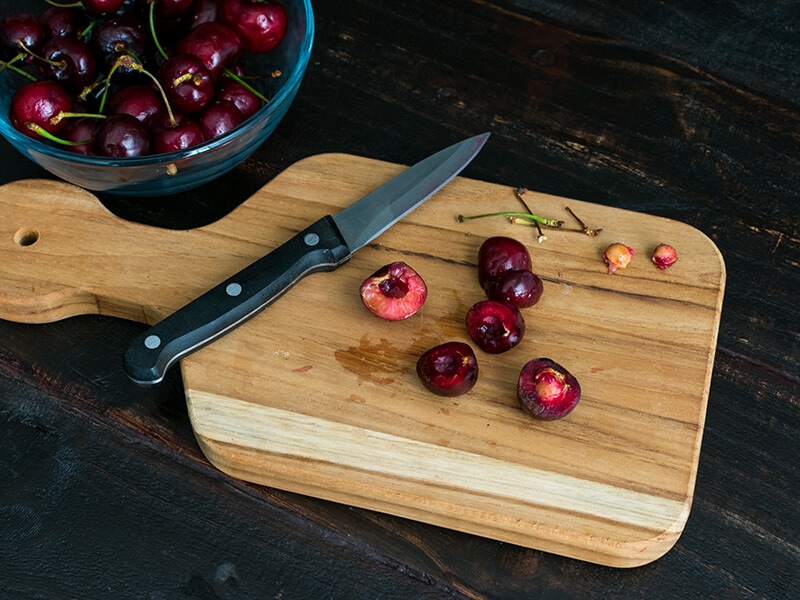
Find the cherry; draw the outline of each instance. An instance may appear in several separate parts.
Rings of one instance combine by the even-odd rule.
[[[239,61],[243,53],[242,43],[238,36],[228,27],[222,23],[210,22],[198,26],[190,31],[178,44],[176,49],[178,53],[191,54],[201,59],[213,78],[219,77],[225,69],[234,65]]]
[[[71,110],[73,103],[71,96],[58,83],[47,80],[43,80],[29,83],[17,89],[13,95],[11,101],[9,114],[11,123],[16,129],[34,139],[42,139],[31,127],[38,127],[49,133],[55,133],[64,127],[67,121],[60,116]]]
[[[519,344],[525,332],[525,322],[519,310],[513,306],[504,303],[491,300],[476,302],[467,312],[466,319],[466,328],[470,336],[481,349],[488,353],[501,353],[509,350]]]
[[[235,31],[240,38],[246,51],[253,53],[266,53],[277,47],[285,37],[288,25],[287,13],[281,4],[267,0],[226,0],[220,4],[220,15],[221,21]]]
[[[427,297],[427,287],[421,276],[404,262],[398,261],[384,266],[363,281],[360,287],[360,295],[363,303],[370,312],[381,318],[394,321],[406,319],[416,313],[423,305]]]
[[[152,0],[154,3],[155,14],[165,19],[177,19],[183,16],[192,8],[193,0]]]
[[[218,92],[216,98],[219,100],[227,100],[233,102],[239,110],[245,120],[256,113],[262,107],[262,101],[249,89],[237,81],[228,81]]]
[[[543,283],[538,276],[527,270],[512,269],[504,272],[497,276],[489,279],[485,285],[485,292],[489,299],[509,304],[519,308],[528,308],[538,303],[543,291]]]
[[[511,238],[499,236],[486,239],[481,246],[478,253],[478,282],[484,289],[487,281],[508,270],[531,270],[531,260],[527,248],[520,242]]]
[[[537,419],[552,420],[563,417],[573,410],[580,400],[581,388],[577,379],[572,374],[557,363],[547,358],[539,358],[530,361],[524,365],[520,373],[517,389],[517,395],[523,409]]]
[[[448,342],[430,349],[420,356],[416,365],[417,375],[427,389],[439,395],[451,397],[463,394],[472,389],[477,382],[478,374],[478,366],[476,357],[471,347],[463,342]]]
[[[103,119],[95,139],[95,150],[98,155],[117,158],[141,156],[151,153],[151,141],[149,133],[141,123],[136,118],[126,114],[116,114]]]
[[[108,98],[108,112],[129,114],[146,125],[157,114],[164,110],[164,104],[160,94],[151,86],[146,84],[141,84],[122,87]]]
[[[226,100],[216,100],[203,110],[198,120],[198,123],[205,139],[208,140],[226,133],[240,124],[244,121],[241,113],[233,102]]]
[[[73,8],[65,7],[52,7],[40,15],[39,20],[44,29],[47,38],[60,37],[78,37],[81,32],[88,24],[84,14]]]
[[[191,22],[191,28],[195,28],[204,23],[211,22],[217,22],[220,18],[220,0],[195,0],[193,7]]]
[[[62,139],[71,143],[65,146],[66,149],[77,154],[90,155],[94,155],[94,141],[102,120],[94,118],[81,117],[76,119],[69,119],[67,124],[59,134]]]
[[[164,88],[169,101],[175,109],[182,112],[191,113],[199,112],[209,104],[213,98],[214,92],[214,85],[211,77],[202,60],[192,54],[180,54],[172,57],[163,63],[159,69],[158,77]]]
[[[90,14],[96,16],[112,15],[118,12],[122,7],[126,0],[82,0],[82,4],[85,10]]]
[[[44,44],[39,52],[40,60],[36,62],[38,69],[43,77],[57,81],[68,88],[79,89],[91,84],[96,80],[98,72],[95,58],[88,45],[76,38],[59,36],[50,39]]]
[[[150,121],[150,129],[153,136],[154,152],[163,153],[182,150],[201,143],[205,140],[200,126],[188,116],[182,113],[172,113],[176,123],[173,124],[167,112],[163,110]]]
[[[25,62],[29,62],[31,56],[24,51],[36,51],[44,41],[46,36],[44,28],[36,17],[28,13],[19,12],[7,15],[0,22],[0,49],[2,58],[9,59],[17,56]]]
[[[130,14],[125,14],[112,17],[104,21],[96,28],[93,40],[93,45],[100,59],[107,67],[111,67],[116,63],[119,56],[125,54],[131,55],[141,60],[146,56],[147,44],[147,31],[141,20]]]

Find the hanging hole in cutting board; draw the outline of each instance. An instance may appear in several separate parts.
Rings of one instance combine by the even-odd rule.
[[[14,240],[18,245],[25,247],[30,246],[34,244],[38,241],[39,237],[39,232],[34,229],[28,229],[24,228],[19,230],[15,233]]]

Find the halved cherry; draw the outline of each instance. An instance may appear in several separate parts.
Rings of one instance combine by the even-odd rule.
[[[489,300],[477,302],[468,311],[466,317],[466,327],[470,336],[481,349],[489,353],[501,353],[509,350],[519,344],[525,332],[525,321],[518,309],[505,303]]]
[[[478,365],[476,357],[471,347],[467,343],[453,341],[444,343],[430,349],[420,356],[416,365],[417,374],[425,387],[432,392],[439,395],[451,397],[463,394],[472,389],[477,381],[478,375]]]
[[[368,310],[378,317],[389,320],[401,320],[409,318],[421,308],[427,298],[427,287],[421,276],[413,269],[401,260],[384,266],[365,280],[360,287],[360,294],[362,301]]]

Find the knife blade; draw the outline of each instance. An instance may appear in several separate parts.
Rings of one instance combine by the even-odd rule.
[[[142,333],[131,342],[124,355],[124,369],[132,380],[143,385],[153,385],[162,381],[168,369],[182,358],[224,335],[256,315],[276,300],[301,279],[313,273],[334,270],[348,260],[352,254],[370,242],[441,189],[467,166],[482,148],[489,136],[488,132],[464,140],[440,151],[414,165],[333,216],[327,215],[297,234],[277,248],[219,284]]]

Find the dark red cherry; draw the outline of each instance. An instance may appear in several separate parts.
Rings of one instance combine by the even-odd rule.
[[[94,141],[98,130],[101,124],[102,119],[87,117],[80,117],[82,118],[69,119],[67,124],[59,134],[59,137],[69,142],[82,142],[76,145],[70,144],[64,146],[64,148],[76,154],[89,155],[94,155]]]
[[[0,22],[0,57],[7,59],[16,56],[24,51],[23,47],[30,51],[36,51],[45,40],[45,30],[37,18],[29,13],[19,12],[7,15]],[[23,54],[23,60],[28,63],[31,57],[27,54]]]
[[[12,124],[17,130],[34,139],[41,139],[40,135],[34,132],[28,125],[33,124],[40,127],[50,133],[56,133],[65,126],[67,119],[58,118],[61,113],[69,112],[72,108],[73,102],[71,97],[62,86],[55,82],[48,80],[41,80],[24,85],[16,90],[12,97],[9,112],[9,117]]]
[[[193,0],[155,0],[154,9],[156,15],[165,19],[177,19],[183,16],[192,8]]]
[[[151,153],[151,141],[149,133],[145,128],[136,118],[126,114],[115,114],[103,119],[95,139],[95,151],[97,155],[117,158],[143,156]]]
[[[122,7],[126,0],[82,0],[83,7],[90,15],[97,16],[112,15],[118,12]]]
[[[253,53],[263,53],[271,51],[279,45],[286,35],[288,20],[285,8],[279,3],[267,0],[226,0],[220,4],[220,20],[235,31],[242,41],[245,51]]]
[[[164,153],[182,150],[204,142],[202,131],[197,123],[188,116],[182,113],[174,113],[175,125],[171,122],[167,111],[163,111],[154,117],[150,124],[150,129],[153,136],[153,145],[154,153]]]
[[[45,60],[37,60],[36,64],[42,76],[59,82],[66,87],[72,89],[81,89],[95,82],[98,72],[95,57],[88,45],[76,38],[60,36],[49,39],[42,47],[39,52],[39,56]]]
[[[165,90],[169,101],[174,109],[182,112],[193,113],[201,111],[212,101],[215,89],[212,79],[202,60],[191,54],[178,54],[165,61],[159,69],[158,78]]]
[[[251,91],[239,82],[231,80],[223,85],[223,87],[217,92],[216,100],[225,100],[233,102],[239,110],[245,120],[257,112],[262,107],[262,101]]]
[[[216,22],[220,20],[220,0],[195,0],[193,7],[190,27],[195,28],[207,22]]]
[[[497,276],[501,273],[510,270],[531,270],[531,260],[527,248],[521,242],[508,237],[499,236],[486,239],[481,246],[478,253],[478,281],[483,289],[488,280]]]
[[[201,59],[213,78],[219,77],[225,69],[234,65],[239,61],[243,53],[243,46],[238,36],[228,27],[218,22],[209,22],[201,25],[191,30],[186,36],[181,39],[176,48],[178,53],[191,54]]]
[[[59,37],[76,37],[87,28],[89,22],[85,14],[77,8],[61,7],[51,7],[39,16],[39,20],[43,27],[48,38]]]
[[[164,105],[161,95],[152,86],[144,84],[121,87],[108,98],[107,112],[111,114],[118,113],[130,114],[146,126],[150,119],[164,109]]]
[[[525,332],[525,322],[518,309],[505,303],[488,300],[477,302],[468,311],[466,317],[466,328],[470,336],[481,349],[488,353],[501,353],[509,350],[519,344]]]
[[[129,54],[141,60],[146,56],[148,32],[142,21],[131,14],[124,14],[119,16],[112,17],[100,23],[96,28],[92,43],[100,61],[108,67],[113,66],[120,55]],[[120,72],[125,72],[126,68],[121,68]]]
[[[242,123],[244,119],[235,104],[229,101],[223,100],[219,100],[211,103],[208,107],[204,109],[199,118],[198,123],[203,133],[204,138],[207,140],[217,137],[229,131]]]
[[[538,303],[543,291],[543,284],[540,278],[530,271],[512,269],[488,280],[484,287],[488,299],[510,304],[518,308],[528,308]]]
[[[478,366],[476,357],[471,347],[463,342],[448,342],[430,349],[420,356],[416,365],[417,374],[424,386],[429,390],[439,395],[450,397],[463,394],[472,389],[478,380]]]

